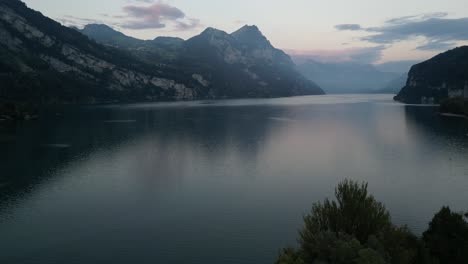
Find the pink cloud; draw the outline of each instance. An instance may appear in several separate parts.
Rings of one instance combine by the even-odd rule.
[[[120,24],[121,28],[134,29],[141,29],[164,28],[166,27],[166,23],[174,23],[176,28],[179,30],[188,30],[198,26],[198,20],[194,19],[188,19],[183,11],[166,3],[159,2],[146,6],[129,5],[122,8],[128,21],[126,21]]]

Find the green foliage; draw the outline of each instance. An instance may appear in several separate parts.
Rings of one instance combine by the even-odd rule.
[[[286,248],[284,249],[283,249],[275,263],[278,264],[304,264],[303,258],[302,257],[298,252],[291,248]]]
[[[336,201],[325,200],[323,204],[319,203],[314,204],[311,213],[304,218],[305,223],[305,227],[301,234],[301,240],[304,244],[311,240],[318,231],[330,231],[336,233],[345,233],[355,236],[361,243],[366,242],[369,236],[390,228],[391,224],[390,220],[390,216],[384,205],[376,201],[373,196],[368,194],[367,188],[367,184],[360,184],[347,180],[339,184],[335,191]]]
[[[387,263],[385,261],[379,253],[372,249],[368,248],[364,249],[363,249],[358,252],[358,258],[353,261],[357,264],[383,264]]]
[[[335,200],[326,199],[323,203],[314,204],[311,212],[304,217],[304,227],[300,232],[300,248],[296,250],[289,248],[282,251],[277,260],[276,264],[295,264],[299,263],[310,264],[439,264],[451,264],[468,263],[468,225],[461,214],[453,213],[447,208],[443,208],[433,219],[428,230],[424,233],[423,240],[417,237],[409,231],[407,227],[397,227],[391,223],[389,214],[384,205],[377,201],[367,192],[367,184],[360,184],[346,179],[335,188]]]
[[[423,234],[423,238],[432,255],[439,259],[441,264],[455,264],[468,263],[468,223],[464,220],[464,216],[461,214],[453,212],[447,207],[443,207],[440,212],[437,213],[429,225],[429,229]]]

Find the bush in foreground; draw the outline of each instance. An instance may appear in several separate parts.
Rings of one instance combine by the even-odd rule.
[[[443,207],[440,212],[438,212],[430,223],[427,231],[423,233],[423,238],[431,254],[440,260],[440,264],[463,263],[468,263],[468,225],[462,214],[453,212],[447,207]]]
[[[360,184],[346,179],[335,188],[335,200],[326,199],[323,203],[315,203],[310,213],[304,217],[304,228],[300,231],[299,244],[299,249],[287,248],[282,250],[276,262],[278,264],[388,264],[442,264],[446,263],[457,264],[468,263],[468,225],[461,214],[453,213],[447,208],[443,208],[433,219],[428,230],[424,234],[422,239],[414,235],[405,227],[398,227],[392,224],[388,210],[367,191],[367,184]]]

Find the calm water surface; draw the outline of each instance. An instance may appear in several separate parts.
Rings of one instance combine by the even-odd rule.
[[[256,263],[272,263],[280,247],[294,245],[303,214],[310,210],[312,203],[332,196],[334,186],[345,178],[369,182],[370,191],[390,209],[394,222],[407,225],[416,233],[422,232],[435,211],[445,204],[457,210],[468,209],[468,120],[439,116],[433,106],[406,106],[392,102],[390,95],[348,95],[343,96],[318,96],[277,99],[193,102],[74,108],[61,114],[51,111],[44,113],[39,121],[0,125],[0,263],[75,263],[79,264],[162,263]]]

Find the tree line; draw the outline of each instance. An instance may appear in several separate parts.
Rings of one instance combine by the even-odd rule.
[[[326,199],[313,205],[311,212],[304,217],[304,227],[299,231],[299,248],[286,248],[282,249],[275,264],[464,264],[468,263],[468,214],[454,212],[448,207],[444,207],[434,216],[427,229],[420,237],[415,235],[406,227],[392,224],[389,212],[384,205],[368,193],[368,185],[364,183],[358,183],[350,180],[346,180],[338,184],[335,190],[335,200]]]

